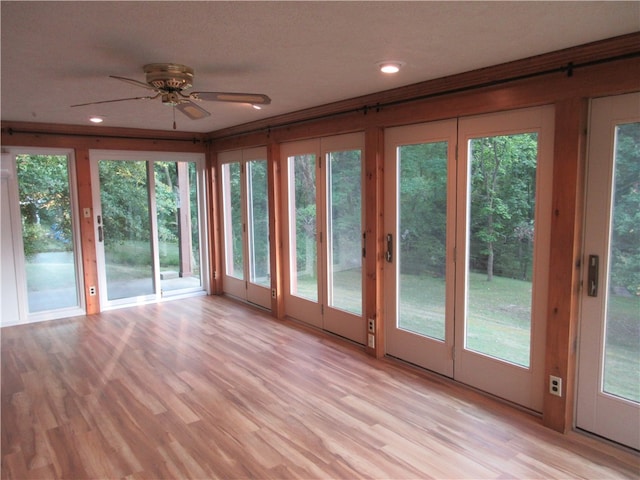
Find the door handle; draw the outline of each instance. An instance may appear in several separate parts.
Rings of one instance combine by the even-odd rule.
[[[103,234],[102,219],[101,215],[97,215],[98,233],[98,240],[99,242],[103,242]]]
[[[597,297],[598,293],[599,273],[599,255],[589,255],[588,264],[587,294],[589,296],[593,297]]]
[[[393,239],[392,234],[387,234],[386,239],[386,247],[385,258],[388,263],[391,263],[393,258]]]

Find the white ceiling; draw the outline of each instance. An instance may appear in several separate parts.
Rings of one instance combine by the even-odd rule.
[[[395,2],[92,2],[16,2],[3,0],[0,4],[1,24],[1,120],[86,125],[89,115],[104,115],[106,126],[168,130],[172,129],[172,109],[162,105],[159,100],[126,102],[71,108],[72,104],[147,95],[149,91],[108,77],[112,74],[144,81],[143,64],[165,62],[185,64],[195,69],[194,91],[229,91],[267,93],[273,103],[259,112],[244,104],[201,103],[213,115],[195,122],[176,112],[179,131],[206,132],[345,99],[514,60],[640,30],[640,2]],[[400,73],[392,77],[376,72],[376,62],[391,59],[407,63]]]

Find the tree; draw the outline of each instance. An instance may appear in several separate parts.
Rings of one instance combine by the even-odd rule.
[[[635,295],[640,295],[640,123],[618,125],[616,136],[615,167],[613,205],[613,218],[611,248],[611,263],[610,267],[612,288],[620,287]]]
[[[68,159],[66,155],[35,155],[23,154],[17,156],[16,163],[19,191],[19,198],[22,221],[23,239],[25,255],[29,257],[44,250],[65,251],[72,251],[72,229],[71,208],[69,192]]]
[[[445,276],[447,195],[447,142],[442,142],[401,146],[399,172],[400,179],[399,190],[400,211],[399,225],[400,267],[402,274],[419,274],[426,273],[437,276]]]
[[[499,270],[501,274],[514,278],[528,277],[527,273],[533,235],[533,226],[535,207],[535,179],[537,152],[537,134],[532,133],[505,136],[485,137],[471,140],[470,193],[470,207],[471,211],[470,238],[472,256],[477,265],[484,265],[488,281],[492,281],[495,270]],[[530,248],[521,248],[524,242]]]

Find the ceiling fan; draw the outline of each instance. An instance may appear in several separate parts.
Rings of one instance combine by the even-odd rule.
[[[192,87],[194,73],[193,69],[185,65],[169,63],[154,63],[145,65],[143,69],[146,76],[146,83],[133,79],[113,75],[109,77],[119,80],[150,90],[155,93],[150,95],[85,103],[70,106],[76,107],[133,100],[153,100],[159,97],[163,105],[168,105],[174,108],[174,117],[173,128],[176,129],[175,116],[175,110],[177,109],[189,118],[195,120],[207,117],[212,114],[193,101],[213,101],[243,103],[250,104],[257,108],[261,105],[267,105],[271,103],[271,99],[267,95],[254,93],[214,92],[182,92]]]

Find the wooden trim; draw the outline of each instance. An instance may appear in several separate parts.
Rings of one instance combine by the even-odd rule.
[[[211,294],[222,295],[222,285],[221,240],[221,231],[219,207],[217,165],[217,156],[215,152],[209,150],[206,157],[206,162],[208,203],[208,223],[210,278],[210,288]]]
[[[584,173],[586,154],[586,129],[588,114],[588,102],[582,99],[571,99],[556,103],[552,207],[550,264],[546,342],[545,381],[551,375],[558,376],[564,380],[564,392],[562,397],[551,395],[546,388],[543,400],[543,424],[563,433],[573,427],[574,390],[576,379],[576,351],[580,280],[581,245],[583,226]]]
[[[365,170],[364,198],[365,204],[365,228],[366,238],[365,242],[366,256],[364,262],[365,273],[364,294],[365,306],[364,310],[365,320],[366,339],[368,339],[368,327],[369,319],[373,319],[375,326],[375,347],[371,349],[366,341],[366,352],[370,355],[380,359],[385,353],[383,302],[383,271],[384,261],[382,256],[384,251],[383,204],[383,192],[384,133],[382,128],[370,128],[365,131],[365,146],[364,150]]]
[[[205,153],[208,143],[203,134],[197,134],[186,132],[155,131],[151,130],[114,128],[96,129],[91,127],[23,122],[1,121],[2,145],[56,147],[65,148],[129,150],[176,152],[186,152]]]
[[[280,145],[276,143],[270,143],[267,150],[268,174],[269,216],[270,253],[271,263],[271,290],[276,292],[275,299],[272,294],[271,308],[272,315],[281,320],[284,316],[284,298],[283,291],[284,287],[283,272],[283,243],[282,238],[284,230],[284,220],[282,216],[281,178],[280,159]]]
[[[94,214],[89,153],[88,149],[75,149],[75,163],[78,203],[78,214],[81,238],[81,243],[86,313],[90,315],[100,313],[100,296],[98,276],[96,244],[95,235]],[[90,209],[91,215],[87,218],[82,214],[85,208]],[[96,294],[91,296],[89,291],[91,286],[95,286]]]

